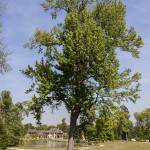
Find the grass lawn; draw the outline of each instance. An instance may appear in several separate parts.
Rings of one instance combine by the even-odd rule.
[[[105,143],[99,144],[99,146],[95,146],[83,147],[77,148],[74,150],[150,150],[150,143],[146,143],[134,142],[109,142]],[[64,148],[36,148],[38,149],[33,149],[36,150],[67,150]]]
[[[92,146],[88,148],[82,148],[76,150],[150,150],[150,143],[142,143],[134,142],[136,143],[130,142],[110,142],[102,144],[101,144],[98,146]]]

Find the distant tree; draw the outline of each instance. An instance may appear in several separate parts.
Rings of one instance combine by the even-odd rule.
[[[119,107],[112,104],[114,103],[107,102],[107,104],[104,104],[100,107],[99,111],[99,115],[96,121],[97,137],[98,138],[101,140],[115,140],[122,139],[127,140],[128,136],[129,133],[132,128],[132,123],[129,118],[129,113],[128,108],[124,105],[122,105]],[[109,106],[108,104],[109,103]]]
[[[7,58],[9,54],[9,53],[5,51],[5,48],[2,37],[1,38],[2,28],[1,20],[2,10],[3,6],[1,2],[0,3],[0,74],[2,74],[10,70],[10,67],[8,63],[7,62]],[[5,149],[7,148],[8,144],[7,130],[4,123],[4,118],[2,116],[2,112],[1,107],[2,109],[2,102],[0,98],[0,149],[4,150]]]
[[[128,139],[128,133],[129,135],[131,128],[132,130],[132,122],[129,118],[129,114],[128,113],[130,112],[124,111],[127,110],[128,110],[125,106],[120,108],[122,109],[116,112],[116,125],[117,123],[116,129],[117,139],[129,140]],[[123,108],[126,108],[126,109],[125,110]]]
[[[66,119],[64,117],[62,120],[62,123],[57,125],[57,127],[65,133],[68,133],[68,126],[66,122]]]
[[[135,113],[135,116],[134,114],[136,121],[135,128],[134,132],[137,139],[140,140],[146,140],[146,139],[150,140],[150,108],[146,109],[144,111]]]
[[[96,109],[94,105],[91,109],[86,112],[86,116],[85,114],[80,115],[78,129],[77,128],[78,134],[76,134],[76,137],[79,142],[81,141],[79,140],[85,140],[85,139],[89,141],[92,140],[94,140],[96,137],[96,132],[95,125],[94,125],[96,117],[96,113],[95,111]]]
[[[76,130],[75,141],[77,143],[87,142],[88,140],[88,142],[93,141],[95,141],[97,137],[96,134],[96,129],[94,125],[95,124],[90,124],[90,123],[85,125],[81,128],[79,128]]]
[[[17,106],[13,104],[12,99],[10,95],[10,92],[8,91],[2,91],[0,99],[0,114],[2,122],[5,127],[5,129],[7,132],[7,145],[9,146],[13,146],[19,144],[20,139],[23,135],[23,130],[24,130],[22,122],[22,115],[20,111]]]
[[[38,130],[50,130],[51,128],[55,128],[57,127],[53,125],[49,125],[43,124],[45,125],[40,124],[42,125],[38,125],[37,127],[34,127]]]
[[[115,132],[116,126],[117,126],[115,121],[113,117],[109,118],[103,118],[97,119],[96,124],[97,136],[101,141],[114,140],[115,138]]]
[[[28,124],[24,124],[24,135],[27,134],[28,130],[31,129],[35,129],[35,127],[30,123],[26,123]]]
[[[2,27],[1,20],[2,10],[3,6],[1,1],[0,4],[0,74],[2,74],[10,70],[10,65],[8,63],[7,58],[9,54],[10,53],[6,52],[5,47],[5,43],[4,45],[3,39],[1,33],[2,35]]]
[[[28,123],[24,125],[25,131],[25,135],[29,129],[43,130],[49,130],[53,128],[57,128],[57,126],[53,125],[42,124],[35,126],[30,123]]]
[[[116,120],[115,115],[114,115],[116,111],[119,108],[115,106],[113,102],[108,101],[104,101],[106,102],[101,105],[100,104],[99,110],[98,108],[99,113],[96,120],[96,132],[97,138],[101,140],[101,141],[114,140],[115,138],[115,130],[117,125],[116,124]]]
[[[55,125],[49,125],[48,128],[49,130],[53,128],[57,128],[56,127]]]
[[[28,77],[32,79],[33,83],[28,92],[36,91],[37,95],[33,97],[31,104],[31,109],[34,113],[37,120],[40,120],[44,105],[58,107],[63,103],[71,116],[70,119],[70,125],[68,145],[68,150],[73,150],[74,146],[74,142],[77,126],[77,119],[82,115],[86,115],[89,110],[96,104],[101,104],[106,100],[118,103],[121,101],[128,100],[135,102],[139,96],[138,97],[140,73],[132,74],[130,68],[122,72],[120,70],[120,64],[116,51],[121,50],[125,52],[129,52],[134,58],[139,58],[139,49],[143,43],[141,37],[137,35],[137,34],[133,27],[128,28],[125,20],[126,6],[119,0],[102,0],[98,1],[90,0],[46,0],[42,5],[45,10],[50,10],[52,14],[53,18],[57,17],[57,12],[62,10],[66,12],[66,14],[64,22],[55,27],[49,32],[38,29],[32,38],[25,46],[36,50],[43,55],[41,61],[37,61],[34,68],[30,66],[22,72]]]

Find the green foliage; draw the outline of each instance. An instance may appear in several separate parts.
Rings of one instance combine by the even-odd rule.
[[[7,132],[7,131],[4,124],[3,125],[3,121],[0,115],[0,148],[1,150],[5,150],[6,149],[8,145]]]
[[[5,127],[7,139],[7,145],[10,146],[14,146],[18,144],[19,144],[20,139],[23,135],[23,131],[24,129],[22,123],[22,114],[20,110],[17,106],[13,104],[12,99],[10,95],[10,92],[8,91],[2,91],[0,99],[0,115],[3,122],[2,122]]]
[[[32,103],[32,110],[36,110],[38,114],[42,113],[42,107],[45,105],[50,105],[59,106],[59,104],[64,103],[68,111],[75,111],[79,110],[80,114],[84,113],[92,107],[95,103],[104,101],[107,95],[107,99],[124,100],[130,100],[134,102],[138,97],[137,93],[139,90],[139,86],[138,82],[140,78],[140,74],[131,75],[131,70],[126,70],[120,73],[119,70],[119,61],[117,57],[116,49],[119,48],[124,51],[130,52],[133,56],[138,57],[139,49],[142,45],[142,41],[135,31],[128,29],[125,23],[125,5],[120,2],[110,1],[108,2],[98,3],[97,2],[91,13],[86,7],[81,11],[68,12],[63,27],[59,27],[55,28],[50,32],[39,30],[35,33],[34,38],[26,45],[32,49],[38,49],[45,55],[40,62],[36,62],[35,67],[33,68],[29,66],[23,73],[30,78],[32,78],[34,82],[31,87],[31,91],[35,89],[39,96],[39,98],[34,97]],[[56,1],[48,1],[49,5],[57,5]],[[116,17],[115,22],[112,16]],[[120,12],[118,17],[118,11]]]
[[[56,128],[56,126],[52,125],[40,125],[36,127],[33,127],[38,130],[50,130],[52,128]],[[31,127],[31,129],[32,129],[32,128]]]
[[[118,139],[126,139],[126,141],[128,137],[127,136],[128,134],[132,128],[132,123],[126,113],[122,111],[118,111],[120,112],[117,112],[117,117],[118,115],[117,120],[117,129],[116,127],[117,131],[117,135]]]
[[[130,69],[127,69],[122,72],[120,70],[120,63],[117,54],[117,50],[129,52],[133,57],[138,58],[139,56],[139,49],[143,43],[141,38],[135,31],[133,27],[129,28],[127,26],[125,18],[126,11],[126,7],[120,0],[101,1],[85,0],[47,0],[41,5],[47,10],[51,10],[53,17],[57,17],[57,12],[62,10],[66,12],[64,23],[55,27],[49,32],[38,29],[34,35],[26,45],[26,47],[37,50],[44,55],[43,56],[40,62],[37,61],[34,67],[29,66],[23,73],[34,81],[30,88],[27,92],[36,91],[37,95],[33,97],[31,104],[31,109],[35,115],[36,119],[40,120],[44,105],[52,106],[52,108],[56,108],[62,104],[64,104],[69,113],[71,113],[70,128],[70,137],[74,136],[76,128],[77,120],[80,115],[86,115],[91,108],[96,105],[100,105],[108,101],[112,103],[119,103],[122,101],[130,101],[135,102],[138,98],[140,74],[138,73],[133,74]],[[112,124],[111,121],[107,124]]]
[[[96,130],[94,126],[89,124],[90,125],[85,125],[84,130],[83,129],[85,138],[86,139],[89,141],[93,141],[96,137]]]
[[[64,117],[62,120],[62,123],[57,125],[57,127],[65,133],[68,133],[68,126],[66,122],[66,119]]]
[[[24,125],[24,135],[26,135],[29,129],[35,129],[35,127],[30,123],[28,123]]]
[[[95,127],[96,131],[93,130],[94,137],[92,134],[90,136],[92,140],[96,140],[98,139],[101,141],[114,140],[118,140],[122,139],[127,140],[128,138],[128,136],[132,128],[132,123],[129,118],[129,114],[128,110],[125,106],[117,107],[111,106],[111,108],[109,107],[104,107],[107,105],[103,105],[103,108],[102,105],[99,109],[99,112],[98,116],[96,115],[95,123],[91,124],[90,127],[94,129]],[[88,133],[88,128],[84,128],[84,132],[85,136],[87,131]],[[86,136],[84,137],[89,140],[90,138]]]
[[[13,104],[12,103],[12,98],[10,96],[10,92],[8,91],[2,91],[1,94],[1,110],[3,113],[7,113],[11,108]]]
[[[96,130],[94,124],[96,117],[95,109],[97,108],[93,107],[92,106],[91,110],[86,111],[86,115],[85,113],[80,116],[80,119],[78,127],[77,125],[78,131],[79,132],[76,137],[78,140],[78,141],[82,140],[86,140],[85,139],[89,141],[94,140],[96,137]]]
[[[114,134],[117,125],[116,124],[116,123],[113,117],[111,118],[103,118],[97,119],[96,124],[97,136],[101,141],[106,140],[114,140],[115,138],[115,132]]]
[[[134,134],[135,132],[134,136],[139,140],[148,140],[146,139],[150,140],[150,109],[148,108],[141,112],[135,113],[136,124],[134,130]]]
[[[144,110],[145,111],[135,113],[135,117],[136,121],[134,125],[130,119],[130,117],[128,109],[125,105],[121,105],[119,108],[117,107],[112,108],[112,105],[109,113],[109,109],[110,108],[102,106],[105,108],[102,108],[102,107],[98,110],[100,111],[98,116],[94,113],[95,115],[93,116],[95,116],[93,121],[89,121],[84,127],[83,125],[81,129],[80,127],[77,133],[76,131],[76,138],[80,143],[82,139],[83,141],[83,137],[88,141],[95,141],[99,140],[101,141],[105,141],[110,140],[108,141],[117,140],[126,140],[135,139],[141,141],[149,140],[150,139],[149,134],[150,136],[150,110],[149,108]],[[84,121],[85,123],[85,116],[83,117],[81,117],[80,123],[81,125]]]

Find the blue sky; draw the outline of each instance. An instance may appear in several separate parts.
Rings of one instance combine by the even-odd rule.
[[[56,25],[58,23],[63,21],[64,16],[60,13],[57,20],[52,20],[49,14],[44,12],[40,6],[41,0],[5,0],[4,2],[6,5],[6,9],[3,15],[2,22],[3,20],[3,34],[5,42],[7,45],[7,49],[13,53],[9,57],[9,62],[12,68],[12,71],[4,75],[0,75],[0,91],[5,89],[10,90],[13,98],[14,102],[26,100],[30,99],[32,95],[26,95],[25,90],[29,87],[31,82],[21,74],[19,70],[26,68],[28,64],[33,65],[35,61],[39,56],[32,51],[23,48],[23,45],[34,32],[36,28],[42,28],[46,30],[50,30],[52,26]],[[150,94],[149,90],[150,84],[150,69],[149,65],[150,55],[150,28],[149,30],[150,24],[150,0],[124,0],[127,6],[127,17],[126,15],[128,26],[134,26],[136,30],[142,37],[144,41],[144,45],[141,51],[141,59],[135,60],[128,54],[122,52],[119,56],[121,60],[122,68],[126,68],[129,67],[133,69],[133,71],[137,71],[142,73],[142,82],[141,80],[142,87],[142,91],[140,92],[141,98],[136,104],[129,103],[128,106],[131,113],[132,114],[137,111],[140,111],[146,108],[150,107]],[[69,116],[63,106],[60,110],[56,111],[52,114],[51,111],[47,111],[43,116],[42,121],[43,123],[56,124],[61,121],[62,118],[65,117],[69,120]],[[30,118],[25,120],[35,122]]]

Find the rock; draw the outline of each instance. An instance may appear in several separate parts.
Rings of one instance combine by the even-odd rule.
[[[136,139],[131,139],[132,142],[136,142]]]

